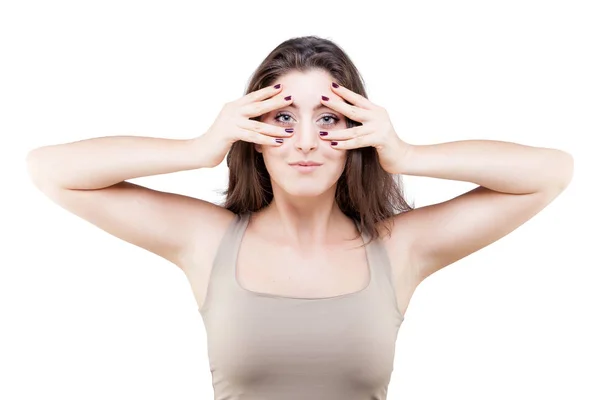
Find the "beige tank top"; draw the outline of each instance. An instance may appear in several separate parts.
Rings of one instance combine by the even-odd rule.
[[[324,298],[307,298],[287,297],[250,291],[239,285],[235,275],[237,256],[243,234],[248,225],[250,213],[237,215],[232,221],[220,243],[213,265],[204,302],[199,310],[206,329],[208,354],[215,400],[385,400],[393,368],[397,332],[404,318],[397,305],[391,277],[391,266],[383,244],[378,239],[365,246],[371,279],[367,287],[357,292]],[[366,244],[367,234],[361,233],[362,239]]]

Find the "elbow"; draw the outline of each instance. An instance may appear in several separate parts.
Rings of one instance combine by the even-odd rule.
[[[25,159],[26,169],[28,175],[31,181],[36,187],[41,188],[43,184],[44,178],[43,179],[44,174],[43,173],[44,169],[43,164],[40,160],[39,149],[30,150]]]
[[[547,192],[555,196],[561,193],[568,187],[572,180],[574,172],[574,158],[570,153],[560,150],[556,150],[557,154],[551,161],[551,172],[547,179],[547,182],[543,191]]]
[[[569,153],[564,151],[560,151],[561,155],[560,168],[559,170],[560,172],[557,177],[557,182],[560,191],[565,190],[571,182],[573,177],[574,171],[574,157]]]

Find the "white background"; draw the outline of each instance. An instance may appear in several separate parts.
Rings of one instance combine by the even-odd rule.
[[[547,1],[281,2],[126,1],[10,1],[0,6],[0,123],[2,175],[2,254],[0,274],[0,399],[209,399],[213,396],[203,323],[184,273],[154,254],[119,240],[54,204],[33,186],[26,173],[25,156],[32,148],[102,136],[135,135],[185,139],[202,134],[211,124],[225,102],[241,97],[252,72],[272,49],[288,38],[312,34],[333,40],[348,53],[366,80],[368,98],[387,109],[401,138],[414,145],[469,139],[501,140],[566,150],[575,157],[575,172],[571,185],[547,208],[508,236],[428,277],[415,292],[398,335],[395,364],[387,399],[598,399],[600,316],[598,241],[598,150],[600,98],[599,13],[593,1]],[[134,179],[138,184],[215,201],[223,200],[216,192],[225,188],[228,171],[224,161],[219,167]],[[475,186],[471,183],[405,176],[407,198],[418,207],[450,199]]]

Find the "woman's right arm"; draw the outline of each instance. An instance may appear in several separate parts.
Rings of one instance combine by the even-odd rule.
[[[209,165],[209,146],[213,146],[208,136],[203,135],[193,139],[183,140],[128,136],[99,137],[70,143],[47,146],[32,150],[27,156],[27,166],[30,177],[35,186],[58,205],[114,236],[159,255],[183,269],[199,256],[197,252],[211,246],[216,233],[223,230],[234,215],[230,211],[207,201],[182,195],[154,190],[125,180],[133,178],[201,168]]]
[[[85,190],[90,189],[101,189],[129,179],[207,167],[206,150],[208,146],[205,135],[203,135],[197,138],[184,140],[131,136],[113,136],[93,138],[70,143],[46,146],[32,150],[27,157],[27,164],[31,178],[37,183],[57,185],[65,189]]]
[[[208,262],[226,228],[235,215],[227,209],[203,200],[182,195],[149,189],[126,181],[133,178],[220,165],[235,140],[241,140],[266,146],[281,146],[276,139],[291,136],[284,128],[248,119],[291,104],[291,96],[282,97],[280,85],[259,89],[225,105],[207,132],[195,139],[183,140],[128,136],[99,137],[70,143],[46,146],[32,150],[27,157],[28,172],[35,185],[57,204],[114,236],[159,255],[185,270],[187,266]]]

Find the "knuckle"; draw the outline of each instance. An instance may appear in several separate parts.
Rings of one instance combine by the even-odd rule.
[[[259,135],[252,131],[246,131],[246,134],[245,141],[250,142],[256,142],[256,140]]]
[[[256,104],[252,104],[251,110],[253,115],[262,115],[262,107],[258,104],[254,103]]]
[[[244,140],[248,138],[249,136],[249,132],[245,129],[239,129],[238,132],[238,138]]]
[[[259,132],[262,130],[262,123],[258,122],[259,121],[254,121],[252,124],[252,130]]]
[[[251,107],[247,106],[249,105],[246,105],[239,107],[237,113],[241,115],[242,117],[246,118],[251,115]]]
[[[263,94],[262,90],[261,90],[254,92],[250,97],[250,101],[253,102],[255,102],[259,100]]]

